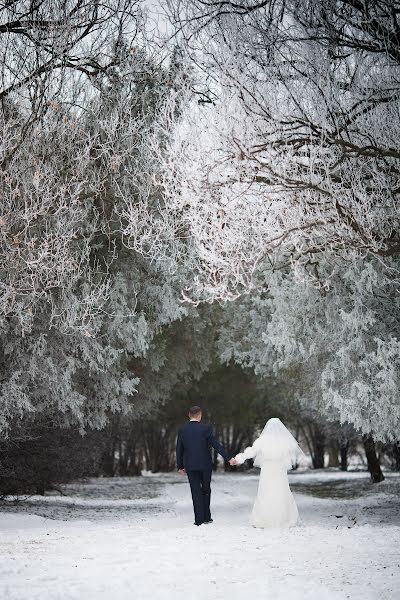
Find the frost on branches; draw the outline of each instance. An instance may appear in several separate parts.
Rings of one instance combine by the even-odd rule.
[[[17,1],[2,9],[3,26],[0,41],[1,100],[0,182],[2,201],[0,212],[0,327],[2,342],[0,346],[0,430],[4,435],[24,416],[63,426],[103,427],[111,410],[126,413],[133,408],[139,380],[132,367],[133,359],[145,356],[151,342],[161,327],[186,314],[177,297],[179,275],[170,276],[127,248],[123,234],[121,220],[127,197],[134,202],[154,188],[143,166],[148,158],[146,139],[174,75],[162,67],[146,41],[146,25],[138,2],[45,2],[38,5]]]
[[[393,437],[398,426],[398,332],[400,155],[398,150],[400,78],[398,38],[400,12],[389,3],[310,0],[215,2],[211,0],[166,0],[172,24],[179,33],[180,48],[170,51],[149,40],[140,2],[69,2],[39,3],[14,2],[3,8],[0,42],[0,141],[0,260],[1,396],[0,427],[3,431],[24,415],[44,415],[62,425],[103,426],[110,411],[127,412],[138,397],[145,402],[165,397],[176,379],[185,354],[177,351],[169,371],[162,330],[189,315],[179,335],[205,336],[204,327],[196,327],[195,310],[180,303],[180,298],[195,303],[234,300],[220,336],[222,359],[230,356],[264,374],[297,370],[302,376],[301,400],[327,412],[331,411],[377,438]],[[202,366],[194,360],[193,371],[200,373],[210,360],[205,348]],[[144,393],[136,394],[141,376]]]
[[[400,409],[398,400],[400,389],[400,332],[398,318],[400,300],[391,280],[391,269],[377,260],[366,262],[354,256],[353,261],[337,261],[337,269],[331,278],[331,288],[318,290],[308,279],[296,279],[293,273],[276,273],[268,277],[268,291],[255,293],[239,304],[235,303],[228,309],[220,335],[219,344],[221,360],[228,361],[233,359],[264,377],[277,376],[290,382],[303,406],[315,409],[326,418],[350,423],[366,434],[371,433],[378,439],[397,439],[400,422]]]
[[[398,150],[400,78],[400,55],[398,50],[399,10],[392,10],[392,3],[359,3],[303,0],[229,3],[169,0],[171,21],[183,32],[185,52],[192,58],[195,85],[209,85],[208,97],[189,93],[182,106],[182,94],[172,94],[159,120],[158,131],[165,134],[153,136],[151,143],[162,168],[156,179],[163,191],[163,203],[144,202],[141,215],[136,213],[131,227],[135,247],[149,258],[189,273],[183,295],[194,302],[232,300],[252,291],[250,321],[265,301],[268,311],[258,316],[254,336],[245,329],[240,358],[261,370],[273,360],[275,370],[296,362],[309,372],[310,387],[314,375],[320,398],[306,399],[338,410],[342,418],[379,437],[393,437],[399,424],[398,339],[398,307],[400,236],[399,186],[400,154]]]
[[[182,93],[172,94],[159,124],[159,131],[170,134],[154,136],[154,152],[164,164],[158,180],[165,193],[162,205],[147,202],[141,229],[137,224],[140,214],[135,213],[131,227],[136,230],[136,246],[148,255],[163,261],[172,256],[193,270],[194,279],[189,291],[195,298],[226,299],[248,289],[261,260],[275,270],[287,264],[302,265],[325,251],[359,250],[360,255],[398,256],[400,252],[398,201],[398,179],[400,156],[396,145],[400,123],[398,107],[400,69],[398,48],[394,40],[398,18],[385,3],[366,7],[342,2],[299,2],[225,3],[170,0],[171,11],[186,35],[186,51],[210,78],[215,98],[199,103],[199,95],[188,99],[184,107],[178,108]]]

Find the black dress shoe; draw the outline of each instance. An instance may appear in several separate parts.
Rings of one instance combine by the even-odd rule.
[[[213,523],[213,519],[212,518],[204,522],[206,524]]]
[[[194,525],[199,526],[204,523],[195,523],[197,522],[193,523]]]

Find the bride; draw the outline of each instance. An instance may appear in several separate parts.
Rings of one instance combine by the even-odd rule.
[[[256,527],[266,528],[275,527],[289,527],[295,525],[298,518],[298,510],[289,486],[287,471],[296,465],[299,458],[304,455],[296,440],[284,425],[278,418],[270,418],[267,423],[259,438],[255,440],[254,444],[235,457],[237,464],[241,464],[247,459],[254,458],[254,466],[261,467],[260,477],[257,496],[253,508],[251,516],[251,524]]]

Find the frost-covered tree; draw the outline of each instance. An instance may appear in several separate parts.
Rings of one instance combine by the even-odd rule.
[[[215,102],[198,104],[198,97],[187,101],[187,108],[176,117],[176,101],[182,95],[172,95],[160,128],[173,133],[159,151],[164,157],[164,168],[159,180],[167,198],[162,208],[150,206],[144,218],[154,226],[152,232],[138,237],[144,252],[160,256],[173,255],[188,262],[195,275],[191,288],[194,297],[230,299],[251,286],[256,268],[266,257],[273,269],[287,264],[304,265],[313,257],[327,251],[338,253],[355,250],[363,256],[397,257],[400,251],[398,201],[399,156],[396,142],[400,124],[398,105],[399,90],[398,13],[389,2],[308,1],[228,2],[170,0],[171,12],[185,41],[187,52],[214,83]],[[149,236],[159,242],[150,247]]]
[[[40,416],[59,426],[103,427],[111,412],[143,414],[151,402],[164,402],[178,385],[203,371],[209,361],[206,339],[210,333],[202,324],[196,332],[196,310],[181,303],[180,296],[196,303],[239,299],[220,332],[221,358],[248,366],[264,377],[298,372],[297,397],[304,407],[325,417],[349,422],[374,437],[392,438],[398,428],[398,357],[399,154],[397,149],[399,74],[397,3],[373,2],[285,0],[222,2],[189,0],[168,2],[172,19],[179,27],[179,46],[168,62],[147,39],[145,22],[138,2],[13,2],[4,7],[0,27],[1,138],[0,183],[3,200],[0,213],[1,430],[8,433],[18,418]],[[196,360],[185,362],[185,334],[195,340]],[[169,334],[177,326],[177,349]]]
[[[392,2],[306,1],[228,2],[171,0],[168,4],[188,56],[197,67],[196,75],[206,74],[215,94],[210,103],[201,103],[189,93],[184,108],[177,112],[176,106],[183,96],[172,93],[159,122],[159,130],[169,133],[162,145],[155,136],[151,143],[163,167],[158,178],[164,193],[162,206],[144,204],[142,228],[136,226],[135,246],[145,255],[161,261],[174,260],[177,269],[185,266],[190,276],[183,293],[192,301],[231,300],[256,289],[255,296],[249,300],[252,312],[242,318],[256,320],[240,333],[241,360],[261,370],[272,363],[275,370],[298,365],[307,381],[305,388],[315,407],[322,411],[333,410],[340,419],[378,437],[394,437],[399,426],[398,337],[398,285],[400,212],[398,207],[400,160],[396,142],[400,128],[398,39],[400,6]]]
[[[122,221],[128,197],[131,206],[157,190],[146,167],[149,160],[146,139],[174,78],[173,67],[164,67],[146,41],[146,30],[137,3],[86,4],[44,3],[37,5],[15,2],[3,11],[4,24],[0,38],[2,78],[4,89],[1,119],[2,132],[0,178],[2,201],[0,220],[1,361],[0,430],[7,433],[18,418],[42,416],[59,426],[103,427],[111,410],[125,413],[132,408],[139,380],[133,369],[134,358],[145,356],[152,339],[162,327],[186,314],[178,299],[180,273],[172,275],[147,261],[126,246]],[[11,85],[6,86],[16,65],[20,65]],[[27,60],[22,66],[17,63],[23,53]]]
[[[350,423],[365,433],[380,438],[396,439],[400,422],[399,391],[399,296],[393,285],[391,268],[378,260],[363,261],[355,256],[352,262],[335,260],[336,268],[332,272],[333,256],[324,256],[329,264],[314,263],[323,276],[324,267],[330,271],[331,285],[328,289],[315,287],[306,277],[302,282],[291,272],[278,272],[268,276],[268,288],[264,293],[251,296],[237,306],[233,305],[232,314],[222,331],[219,344],[222,358],[226,360],[234,359],[247,366],[252,366],[262,377],[293,371],[297,380],[296,395],[303,405],[313,408],[326,417]]]
[[[105,186],[100,177],[93,177],[93,137],[82,122],[87,104],[96,93],[99,81],[105,78],[124,58],[116,49],[121,43],[137,44],[144,31],[139,2],[121,2],[117,0],[106,2],[45,1],[38,3],[20,0],[2,5],[0,12],[0,87],[1,109],[0,184],[2,199],[0,214],[1,240],[0,244],[1,294],[0,318],[16,316],[23,327],[41,301],[49,302],[52,291],[58,289],[61,295],[83,280],[80,316],[82,321],[101,306],[106,290],[101,276],[104,272],[104,264],[99,268],[100,276],[96,277],[91,250],[93,238],[100,225],[93,201]]]

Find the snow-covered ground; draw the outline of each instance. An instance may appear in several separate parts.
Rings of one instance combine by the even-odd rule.
[[[212,504],[214,524],[194,527],[189,487],[185,480],[176,474],[128,479],[93,480],[63,487],[67,496],[32,497],[24,503],[0,503],[0,600],[182,600],[339,600],[400,599],[400,517],[399,504],[400,476],[392,474],[381,484],[372,487],[365,473],[314,472],[289,476],[301,516],[301,524],[290,530],[261,530],[250,527],[247,522],[258,480],[257,474],[221,474],[213,477]]]

